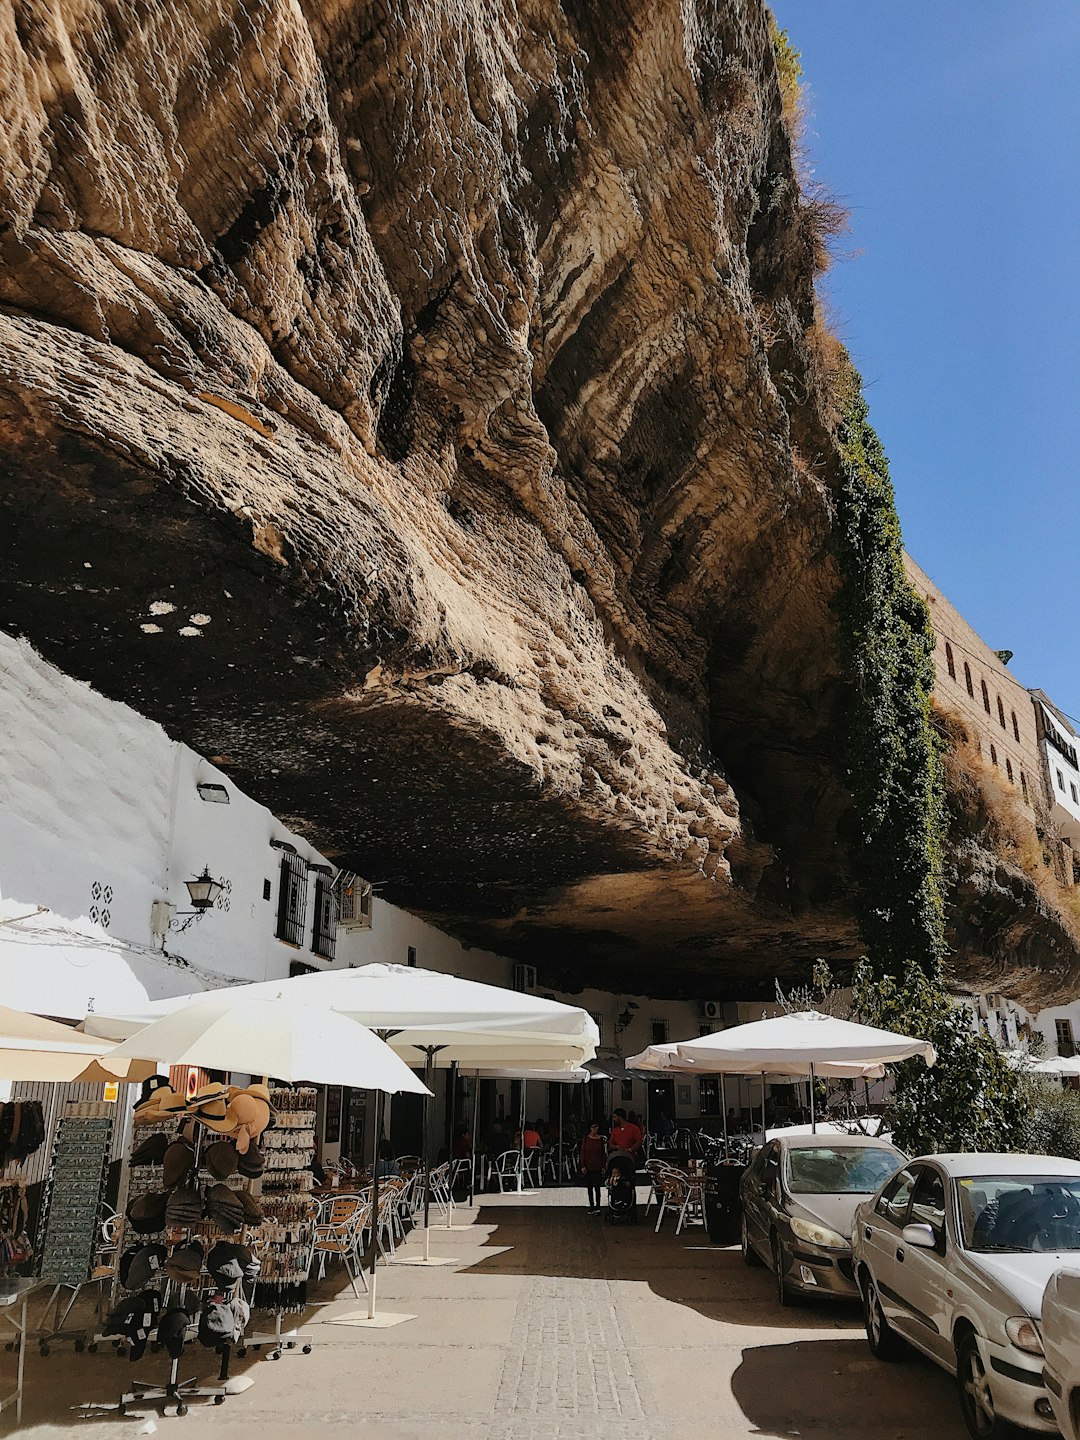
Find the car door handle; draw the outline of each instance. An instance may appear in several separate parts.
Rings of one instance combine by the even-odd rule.
[[[898,1262],[903,1262],[905,1258],[905,1252],[903,1248],[899,1247],[896,1250],[896,1258]]]

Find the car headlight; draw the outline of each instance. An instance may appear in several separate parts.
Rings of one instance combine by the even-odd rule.
[[[799,1239],[824,1248],[837,1249],[849,1249],[849,1241],[837,1232],[825,1226],[796,1217],[790,1217],[789,1222],[792,1233]]]
[[[1005,1323],[1006,1334],[1014,1346],[1025,1352],[1042,1356],[1044,1351],[1038,1324],[1028,1316],[1015,1316],[1007,1319]]]

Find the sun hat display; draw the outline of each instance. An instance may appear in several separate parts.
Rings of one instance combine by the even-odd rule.
[[[212,1083],[199,1088],[186,1102],[186,1109],[202,1122],[213,1125],[224,1120],[227,1114],[228,1087],[220,1083]]]
[[[200,1239],[194,1238],[174,1248],[165,1265],[165,1273],[172,1279],[185,1284],[197,1284],[202,1270],[204,1259],[204,1247]]]
[[[218,1293],[207,1297],[200,1315],[198,1336],[200,1343],[209,1348],[216,1349],[225,1344],[233,1344],[241,1338],[250,1317],[250,1308],[241,1297],[234,1298]]]
[[[207,1256],[206,1267],[212,1278],[220,1285],[224,1286],[233,1284],[242,1279],[250,1280],[256,1278],[260,1269],[260,1263],[248,1247],[229,1242],[219,1241],[213,1247]]]
[[[261,1206],[256,1197],[246,1190],[235,1191],[242,1210],[244,1224],[251,1226],[261,1225],[265,1217]]]
[[[138,1234],[153,1234],[162,1230],[166,1222],[166,1207],[170,1197],[163,1192],[149,1192],[134,1199],[127,1208],[127,1219],[132,1229]]]
[[[169,1083],[166,1076],[154,1075],[144,1081],[139,1099],[133,1107],[134,1113],[145,1113],[157,1109],[160,1090],[169,1089]]]
[[[194,1148],[185,1140],[176,1140],[170,1144],[164,1156],[162,1182],[167,1189],[174,1187],[195,1168],[196,1160]]]
[[[155,1290],[146,1290],[123,1301],[108,1314],[103,1330],[103,1334],[124,1336],[132,1343],[128,1358],[134,1362],[142,1358],[151,1332],[156,1324],[160,1313],[161,1298]]]
[[[238,1165],[239,1173],[246,1178],[255,1179],[262,1176],[265,1164],[262,1149],[252,1140],[241,1154],[238,1150]]]
[[[133,1259],[143,1247],[141,1243],[137,1243],[128,1246],[120,1256],[117,1267],[117,1275],[122,1288],[127,1289],[133,1288],[128,1284],[128,1276]]]
[[[244,1223],[244,1209],[236,1193],[225,1184],[220,1182],[210,1187],[206,1199],[206,1214],[225,1234],[232,1234],[241,1229]]]
[[[199,1192],[192,1184],[177,1185],[168,1195],[165,1213],[167,1224],[173,1227],[186,1227],[197,1224],[203,1215],[203,1203]]]
[[[238,1153],[234,1145],[225,1140],[220,1140],[209,1146],[203,1154],[203,1161],[205,1165],[218,1180],[226,1180],[237,1171],[239,1158]]]
[[[184,1112],[187,1103],[186,1096],[176,1092],[169,1086],[157,1090],[155,1098],[156,1102],[154,1108],[163,1115],[178,1115]]]
[[[136,1291],[144,1290],[164,1267],[167,1256],[166,1247],[159,1243],[142,1245],[130,1260],[127,1269],[127,1277],[125,1281],[125,1288]]]
[[[163,1132],[156,1132],[143,1141],[134,1151],[131,1157],[131,1164],[136,1165],[156,1165],[161,1164],[170,1143],[169,1137]]]
[[[179,1359],[182,1354],[187,1332],[193,1321],[192,1315],[183,1307],[173,1306],[162,1314],[157,1327],[157,1339],[171,1359]]]

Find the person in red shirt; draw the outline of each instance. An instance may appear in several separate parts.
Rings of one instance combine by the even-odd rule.
[[[600,1134],[599,1123],[594,1121],[581,1142],[579,1156],[581,1175],[587,1189],[589,1214],[600,1214],[600,1195],[605,1169],[606,1147],[604,1137]]]
[[[609,1145],[611,1149],[625,1151],[637,1160],[642,1146],[644,1137],[641,1128],[635,1123],[628,1120],[625,1110],[615,1109]]]

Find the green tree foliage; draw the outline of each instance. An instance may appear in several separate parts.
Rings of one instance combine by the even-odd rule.
[[[930,1041],[937,1051],[937,1063],[929,1068],[921,1058],[892,1067],[896,1082],[890,1116],[895,1143],[910,1155],[957,1151],[1010,1151],[1021,1145],[1028,1111],[1014,1071],[990,1036],[974,1031],[971,1012],[951,1001],[939,982],[913,965],[902,978],[880,973],[870,960],[863,960],[856,971],[853,998],[854,1016],[861,1021]]]
[[[928,1069],[920,1059],[897,1066],[892,1120],[897,1143],[910,1153],[973,1149],[1010,1150],[1021,1140],[1024,1111],[1016,1076],[988,1037],[973,1032],[970,1015],[951,1001],[941,978],[945,953],[943,876],[946,806],[940,750],[930,719],[934,639],[925,605],[913,592],[904,573],[902,538],[886,456],[870,423],[859,376],[851,367],[837,437],[842,471],[838,507],[842,583],[837,602],[847,670],[852,686],[846,737],[850,784],[861,829],[855,859],[860,896],[860,925],[869,951],[856,976],[855,1010],[860,1020],[931,1041],[938,1052],[938,1064]]]
[[[800,99],[802,74],[801,53],[794,48],[788,32],[777,25],[774,18],[770,17],[770,33],[780,86],[782,100],[785,113],[792,113],[797,109]]]
[[[1056,1086],[1032,1076],[1025,1076],[1021,1082],[1021,1091],[1026,1103],[1026,1112],[1022,1143],[1023,1149],[1029,1153],[1050,1155],[1080,1161],[1080,1092],[1060,1089]]]

